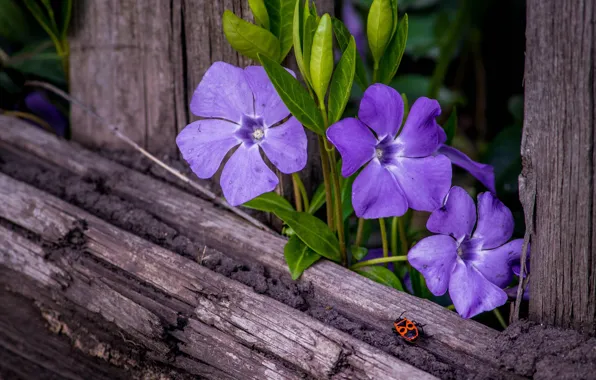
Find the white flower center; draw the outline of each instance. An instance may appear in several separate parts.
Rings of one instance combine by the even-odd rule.
[[[380,148],[376,148],[376,155],[378,159],[381,159],[383,156],[383,150]]]
[[[261,140],[264,136],[264,131],[262,128],[258,128],[253,131],[252,136],[256,141]]]

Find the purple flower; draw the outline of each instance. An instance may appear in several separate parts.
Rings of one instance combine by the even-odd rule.
[[[517,276],[520,276],[521,268],[521,259],[522,247],[520,247],[519,251],[512,255],[509,259],[509,264],[513,273]],[[530,244],[528,244],[526,256],[525,271],[524,277],[530,273]]]
[[[51,103],[44,94],[38,91],[34,91],[27,95],[24,100],[27,107],[31,112],[43,120],[47,122],[49,126],[53,129],[58,136],[64,137],[68,127],[68,121],[64,115],[58,110],[58,108]]]
[[[184,158],[198,178],[209,178],[215,174],[227,153],[235,147],[238,147],[224,167],[220,181],[225,198],[233,206],[242,204],[264,193],[274,190],[278,183],[278,178],[262,159],[260,151],[262,149],[269,160],[283,173],[289,174],[301,170],[305,166],[307,158],[307,139],[303,127],[290,113],[275,90],[263,68],[259,66],[249,66],[245,70],[223,62],[215,62],[207,71],[192,97],[190,107],[193,114],[203,118],[186,126],[175,139]]]
[[[496,193],[494,169],[492,165],[478,163],[472,160],[462,152],[452,147],[445,145],[441,145],[437,151],[438,154],[442,154],[449,158],[451,162],[467,171],[476,178],[493,193]]]
[[[514,225],[513,217],[509,209],[490,192],[478,194],[478,219],[474,202],[465,190],[454,186],[447,196],[444,205],[431,214],[427,223],[428,230],[438,234],[422,239],[408,252],[408,259],[411,265],[423,274],[429,289],[434,295],[443,295],[449,288],[449,294],[458,313],[464,318],[469,318],[502,305],[507,301],[507,295],[502,289],[513,279],[508,260],[522,250],[523,239],[517,239],[507,243],[512,234]]]
[[[451,185],[451,163],[447,157],[433,154],[446,139],[445,131],[437,125],[435,119],[441,111],[438,101],[420,97],[413,105],[401,132],[397,135],[401,125],[404,112],[404,105],[400,94],[391,87],[381,84],[374,84],[366,90],[360,104],[358,119],[346,118],[332,125],[327,132],[327,137],[338,149],[342,157],[342,176],[347,177],[353,174],[361,167],[365,166],[353,183],[352,200],[356,216],[370,219],[403,215],[410,208],[422,211],[431,211],[440,206]]]
[[[356,44],[359,54],[365,58],[368,45],[363,22],[361,17],[356,10],[353,4],[353,0],[347,0],[343,2],[342,11],[342,19],[350,33],[354,36]]]

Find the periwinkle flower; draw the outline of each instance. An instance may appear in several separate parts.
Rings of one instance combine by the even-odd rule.
[[[283,173],[289,174],[303,169],[307,159],[307,139],[302,125],[293,117],[278,95],[263,68],[259,66],[250,66],[244,69],[222,62],[215,62],[207,71],[192,97],[190,107],[194,115],[204,118],[187,125],[175,139],[184,158],[198,178],[209,178],[214,175],[228,152],[233,148],[238,147],[224,167],[220,181],[226,200],[233,206],[242,204],[264,193],[274,190],[278,183],[278,178],[262,159],[260,150],[262,150],[273,165]]]
[[[474,202],[466,191],[458,187],[453,187],[447,196],[444,205],[433,212],[427,222],[427,230],[439,234],[422,239],[408,252],[408,260],[413,267],[420,271],[426,280],[428,289],[435,295],[443,295],[449,288],[449,294],[458,313],[464,318],[469,318],[502,305],[507,301],[507,294],[501,289],[510,283],[512,276],[509,260],[521,251],[523,239],[518,239],[508,242],[513,232],[514,223],[511,211],[490,192],[485,192],[478,195],[478,217]]]
[[[441,144],[435,153],[445,155],[452,163],[467,171],[492,192],[496,194],[495,181],[494,168],[492,165],[475,162],[462,152],[448,145]]]
[[[391,87],[381,84],[374,84],[366,90],[360,104],[358,118],[346,118],[332,125],[327,131],[327,137],[335,145],[342,157],[342,176],[347,177],[355,173],[359,168],[364,167],[353,183],[352,200],[356,216],[371,219],[403,215],[410,208],[421,211],[431,211],[440,206],[451,185],[451,162],[445,156],[434,154],[438,148],[446,139],[445,132],[437,124],[435,119],[441,111],[438,101],[420,97],[413,105],[401,132],[398,134],[404,113],[404,105],[400,94]]]

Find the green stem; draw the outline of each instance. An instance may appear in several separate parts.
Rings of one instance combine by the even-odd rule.
[[[408,240],[405,228],[404,220],[404,216],[398,218],[398,226],[400,238],[401,248],[402,252],[400,254],[407,255],[409,248]]]
[[[292,175],[292,179],[294,194],[296,211],[301,212],[303,211],[302,197],[300,191],[296,178],[298,176],[294,174]]]
[[[386,228],[385,221],[383,218],[379,218],[379,222],[382,241],[383,252],[383,256],[386,258],[389,257],[388,241]]]
[[[398,255],[397,245],[398,237],[398,217],[393,217],[392,219],[391,230],[391,234],[390,239],[391,237],[391,251],[393,255]]]
[[[350,267],[350,269],[355,269],[359,268],[373,265],[377,264],[381,264],[394,262],[398,262],[407,261],[407,256],[389,256],[391,257],[386,257],[375,259],[364,261],[357,263]]]
[[[359,218],[358,220],[357,231],[356,235],[355,246],[360,247],[361,243],[362,243],[364,226],[365,220],[364,218]]]
[[[302,181],[297,173],[293,173],[292,176],[299,189],[300,193],[301,194],[304,207],[304,210],[309,210],[310,206],[308,195],[304,185]]]
[[[329,179],[329,162],[326,153],[324,141],[322,136],[319,136],[319,148],[320,152],[323,175],[324,182],[326,203],[327,221],[328,227],[333,231],[335,231],[334,225],[332,197],[330,180]]]
[[[372,82],[373,84],[377,83],[379,67],[377,62],[375,62],[373,71],[373,75]]]
[[[508,327],[502,315],[498,309],[499,308],[495,308],[494,310],[493,308],[493,312],[499,322],[501,326],[505,329]]]

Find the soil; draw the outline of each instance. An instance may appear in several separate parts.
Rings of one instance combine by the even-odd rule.
[[[323,322],[387,352],[442,379],[481,379],[491,377],[480,368],[476,374],[444,362],[422,348],[405,344],[389,331],[379,331],[370,327],[363,321],[354,320],[334,310],[332,305],[318,301],[309,285],[292,281],[289,276],[272,274],[260,264],[241,262],[215,250],[203,246],[188,236],[182,235],[174,228],[138,206],[113,194],[102,178],[83,178],[40,162],[24,162],[22,158],[3,152],[0,158],[0,171],[54,195],[85,210],[94,215],[163,247],[194,260],[214,271],[251,287],[256,291],[306,313]],[[596,340],[573,332],[522,323],[511,326],[497,338],[495,355],[503,367],[515,374],[543,379],[596,379]],[[142,159],[132,159],[126,155],[110,153],[109,157],[144,173],[163,179],[163,172]],[[184,165],[177,163],[182,170]]]

